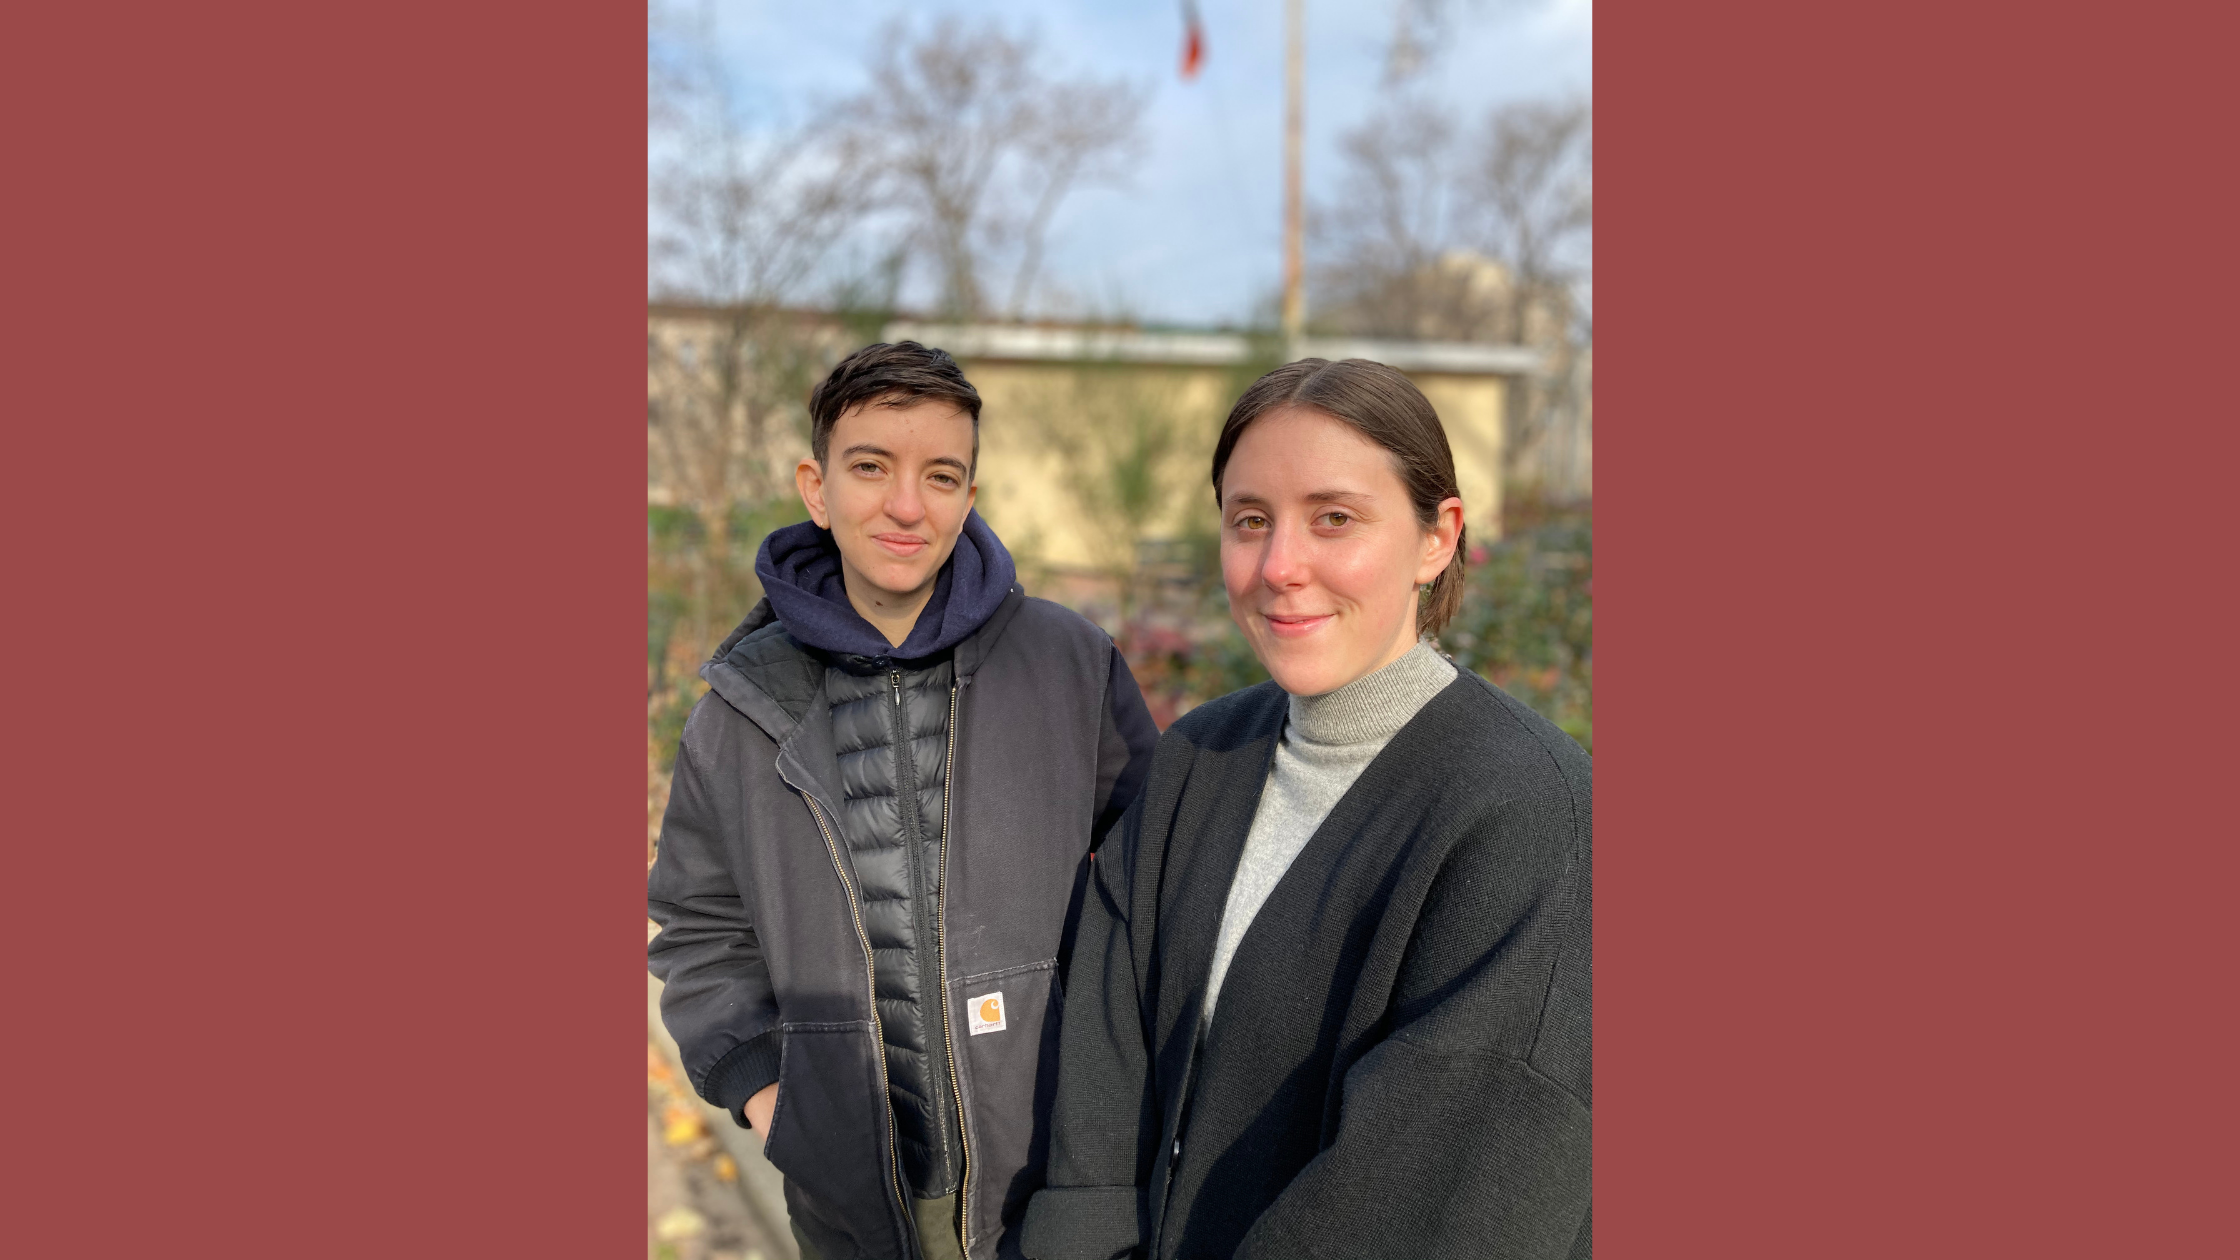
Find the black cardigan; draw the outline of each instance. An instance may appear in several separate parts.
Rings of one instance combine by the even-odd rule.
[[[1106,1260],[1137,1249],[1156,1260],[1330,1257],[1586,1257],[1591,1255],[1591,760],[1571,739],[1524,705],[1465,671],[1411,720],[1362,773],[1288,869],[1238,947],[1201,1050],[1198,1023],[1219,922],[1286,712],[1286,696],[1270,682],[1190,712],[1160,740],[1146,790],[1098,856],[1068,975],[1047,1181],[1029,1206],[1022,1245],[1037,1260]]]

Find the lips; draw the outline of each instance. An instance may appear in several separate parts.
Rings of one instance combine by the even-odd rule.
[[[872,534],[872,539],[889,552],[899,557],[914,557],[931,544],[929,540],[912,535],[893,533]]]
[[[1270,630],[1277,638],[1294,639],[1308,636],[1334,620],[1334,614],[1309,615],[1293,614],[1262,614]]]

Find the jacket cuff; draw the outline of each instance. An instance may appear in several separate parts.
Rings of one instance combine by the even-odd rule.
[[[744,1127],[743,1104],[756,1093],[777,1081],[780,1074],[782,1032],[772,1030],[734,1047],[709,1070],[699,1091],[706,1101],[731,1113],[735,1121]]]
[[[1021,1243],[1023,1254],[1035,1260],[1116,1260],[1142,1245],[1142,1187],[1130,1186],[1044,1187],[1031,1197],[1022,1225]]]

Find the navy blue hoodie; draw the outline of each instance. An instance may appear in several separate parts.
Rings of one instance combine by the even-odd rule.
[[[811,647],[849,655],[917,660],[943,653],[971,635],[995,613],[1017,577],[1014,562],[994,531],[972,510],[950,557],[942,566],[932,594],[906,640],[897,647],[853,609],[845,591],[839,550],[831,532],[809,520],[771,532],[758,551],[755,569],[776,616],[795,639]]]

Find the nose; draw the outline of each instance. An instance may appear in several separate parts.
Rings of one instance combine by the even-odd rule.
[[[1261,580],[1272,589],[1280,591],[1300,587],[1306,583],[1309,572],[1307,549],[1308,540],[1297,530],[1279,525],[1269,530],[1270,535],[1261,561],[1260,572]]]
[[[898,523],[907,527],[914,526],[921,522],[925,515],[924,501],[915,482],[907,479],[898,479],[886,498],[884,509],[889,517]]]

